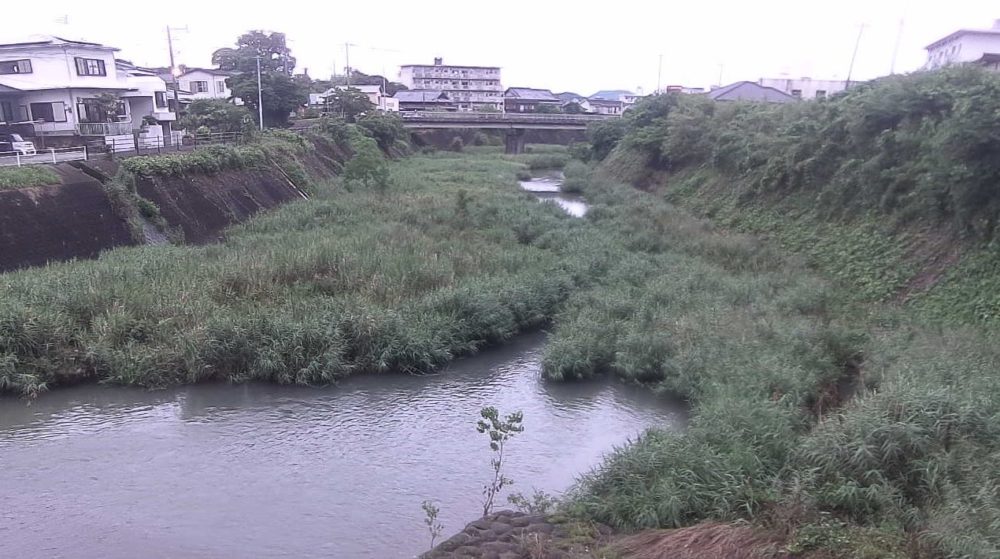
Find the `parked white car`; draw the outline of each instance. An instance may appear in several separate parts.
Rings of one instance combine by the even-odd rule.
[[[7,152],[16,152],[26,156],[31,155],[35,155],[36,151],[35,147],[31,141],[26,141],[20,134],[0,134],[0,154]]]

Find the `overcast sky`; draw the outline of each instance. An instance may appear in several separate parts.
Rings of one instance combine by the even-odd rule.
[[[656,89],[660,54],[662,54],[662,85],[709,86],[721,79],[722,83],[780,76],[846,79],[859,28],[864,27],[853,78],[866,79],[890,73],[894,47],[899,36],[896,72],[917,69],[925,60],[923,46],[959,28],[988,28],[1000,14],[1000,4],[985,0],[840,0],[833,2],[801,0],[695,0],[642,2],[514,0],[492,3],[464,0],[349,2],[173,0],[158,2],[104,0],[96,4],[74,0],[51,0],[28,7],[21,1],[0,20],[0,39],[4,42],[34,33],[61,34],[120,47],[120,56],[141,65],[167,65],[166,25],[188,28],[175,33],[176,61],[190,66],[209,65],[212,50],[231,45],[239,34],[252,28],[286,32],[298,63],[297,72],[306,67],[313,78],[324,78],[345,67],[345,42],[350,42],[350,65],[364,72],[396,75],[400,63],[431,63],[434,56],[442,56],[446,63],[501,66],[503,85],[569,90],[588,95],[599,89]],[[55,20],[68,15],[68,26]]]

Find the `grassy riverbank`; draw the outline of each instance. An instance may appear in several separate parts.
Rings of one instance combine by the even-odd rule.
[[[453,358],[547,320],[572,288],[587,277],[586,262],[555,259],[531,242],[548,230],[573,227],[572,220],[518,190],[512,176],[523,165],[493,155],[477,158],[446,154],[394,162],[389,190],[345,187],[336,181],[314,186],[315,198],[285,206],[230,231],[226,241],[218,245],[118,249],[97,260],[53,265],[0,276],[0,390],[32,394],[49,386],[86,380],[153,386],[214,380],[325,383],[355,372],[428,371]]]
[[[705,520],[750,519],[758,529],[775,534],[788,550],[826,557],[995,557],[1000,555],[1000,475],[993,465],[1000,456],[1000,350],[995,343],[997,308],[996,196],[989,120],[973,118],[985,107],[1000,107],[1000,79],[970,68],[941,73],[889,78],[829,101],[788,106],[716,104],[690,96],[660,96],[637,108],[614,129],[593,135],[592,153],[608,154],[596,179],[575,181],[591,200],[610,200],[611,210],[595,207],[591,218],[629,232],[652,253],[639,269],[602,289],[571,295],[558,318],[546,361],[551,377],[570,378],[604,372],[653,381],[657,387],[691,396],[695,413],[687,434],[652,433],[614,454],[602,467],[585,477],[570,503],[576,513],[626,529],[685,526]],[[672,202],[712,219],[721,233],[695,229]],[[766,236],[768,244],[737,243],[740,231]],[[673,266],[656,266],[656,260],[678,253]]]

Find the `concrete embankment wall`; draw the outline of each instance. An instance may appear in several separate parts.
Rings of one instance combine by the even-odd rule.
[[[119,170],[116,162],[96,160],[73,166],[62,164],[55,167],[62,184],[4,191],[0,191],[0,272],[78,258],[95,258],[104,250],[141,243],[128,220],[129,212],[122,211],[108,195],[104,185]],[[258,168],[224,171],[212,174],[143,178],[136,181],[135,190],[139,196],[155,203],[168,227],[182,231],[184,242],[203,243],[218,240],[226,227],[241,222],[258,213],[305,196],[286,173],[274,166],[263,166]],[[304,176],[311,180],[321,180],[334,174],[343,158],[341,154],[311,153],[301,160]]]
[[[119,246],[135,244],[128,223],[118,215],[99,181],[67,165],[60,164],[55,168],[63,184],[4,191],[0,191],[0,272],[76,258],[94,258],[103,250]]]
[[[181,177],[169,177],[139,180],[136,186],[137,193],[142,197],[153,202],[159,207],[161,215],[170,226],[179,228],[183,231],[185,243],[203,243],[218,240],[226,227],[241,222],[258,213],[305,196],[289,180],[274,170],[268,169],[249,170],[227,171],[208,176],[200,175]]]

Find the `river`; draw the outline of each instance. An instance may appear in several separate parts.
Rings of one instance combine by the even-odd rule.
[[[529,334],[509,344],[457,362],[440,374],[427,376],[390,375],[354,377],[328,389],[266,385],[201,385],[154,392],[117,387],[87,386],[54,390],[29,404],[15,399],[0,399],[0,558],[219,558],[223,557],[326,558],[409,558],[427,549],[428,539],[420,505],[425,498],[437,500],[447,537],[481,514],[480,491],[491,474],[487,440],[474,429],[480,408],[490,404],[505,412],[523,410],[525,430],[510,443],[506,474],[516,481],[513,491],[564,491],[580,473],[598,464],[603,454],[649,427],[682,428],[683,407],[642,388],[606,380],[581,383],[547,383],[539,377],[544,334]]]
[[[526,181],[519,181],[523,189],[532,193],[540,200],[544,202],[556,203],[568,214],[575,217],[585,217],[589,207],[582,196],[562,192],[561,188],[564,177],[561,171],[536,171],[539,176]]]

